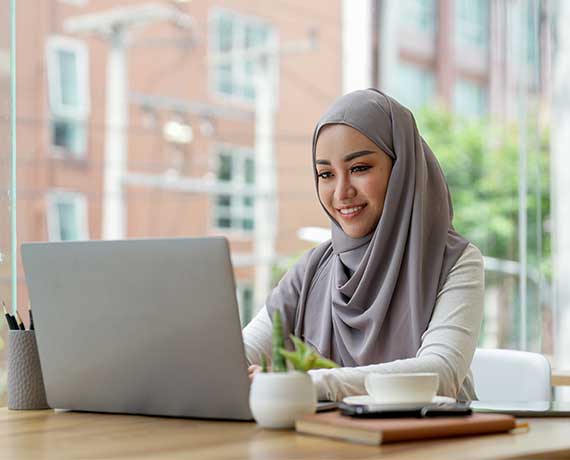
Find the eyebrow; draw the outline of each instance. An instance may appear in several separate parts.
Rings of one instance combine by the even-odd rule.
[[[343,159],[344,162],[348,162],[356,158],[374,153],[376,153],[374,151],[366,150],[360,150],[362,151],[358,151],[350,153],[344,156]],[[329,160],[316,160],[315,162],[316,164],[325,165],[329,165],[331,164]]]

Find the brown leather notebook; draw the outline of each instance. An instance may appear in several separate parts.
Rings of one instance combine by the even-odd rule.
[[[457,416],[449,417],[417,418],[360,419],[344,416],[337,411],[311,415],[298,419],[296,423],[296,430],[301,433],[323,436],[354,442],[376,445],[393,442],[450,437],[503,432],[516,428],[515,418],[509,415],[495,414],[477,414],[461,417]]]

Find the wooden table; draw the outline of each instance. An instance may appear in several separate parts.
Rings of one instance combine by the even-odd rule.
[[[553,387],[560,386],[570,386],[570,371],[566,370],[553,370],[552,372],[551,383]]]
[[[255,423],[193,420],[152,417],[45,411],[10,411],[3,407],[0,411],[0,459],[69,459],[73,458],[106,459],[235,459],[307,459],[312,458],[335,459],[372,459],[376,458],[421,460],[462,459],[466,460],[519,458],[552,459],[570,458],[570,419],[529,419],[532,428],[527,432],[384,445],[378,447],[361,445],[296,434],[292,431],[277,431],[260,429]]]

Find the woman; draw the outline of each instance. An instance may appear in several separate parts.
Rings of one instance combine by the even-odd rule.
[[[346,395],[365,394],[364,380],[367,373],[435,372],[439,374],[438,394],[467,400],[476,398],[469,368],[478,338],[483,310],[484,276],[481,252],[453,229],[451,200],[445,178],[433,153],[419,134],[412,113],[394,100],[373,88],[348,94],[336,100],[317,124],[313,138],[313,161],[318,199],[331,220],[332,239],[308,251],[284,277],[269,296],[265,306],[244,330],[244,341],[251,375],[258,372],[262,354],[271,355],[271,319],[276,309],[281,312],[285,330],[302,338],[325,356],[341,364],[339,369],[310,371],[320,400],[340,400]]]

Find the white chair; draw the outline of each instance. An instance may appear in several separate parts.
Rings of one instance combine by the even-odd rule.
[[[501,349],[476,349],[471,367],[473,373],[475,389],[478,399],[482,401],[503,401],[507,402],[524,401],[547,401],[551,399],[551,370],[549,361],[541,354],[521,351]]]

